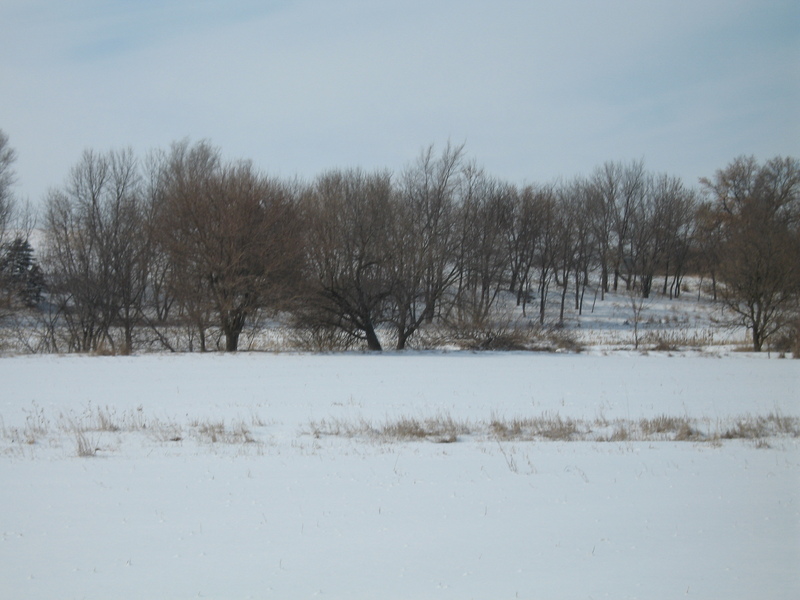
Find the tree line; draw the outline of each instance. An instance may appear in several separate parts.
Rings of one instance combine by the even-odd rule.
[[[554,183],[517,186],[489,175],[467,156],[463,146],[427,147],[402,171],[346,169],[328,170],[310,181],[282,180],[263,175],[250,161],[227,161],[210,142],[176,142],[169,148],[137,158],[131,150],[85,151],[62,185],[48,192],[39,224],[45,235],[36,261],[26,237],[12,227],[13,154],[4,135],[0,140],[0,282],[4,307],[32,306],[47,326],[46,344],[51,350],[89,352],[107,345],[120,352],[135,350],[139,332],[154,336],[164,348],[177,349],[170,331],[179,326],[192,332],[190,349],[210,350],[209,334],[217,331],[226,351],[237,351],[243,331],[269,317],[290,323],[299,331],[382,350],[382,337],[403,350],[421,329],[433,324],[469,327],[494,319],[501,298],[513,298],[522,313],[538,324],[563,324],[568,310],[583,312],[587,288],[600,294],[622,290],[645,299],[653,294],[677,298],[686,274],[707,276],[715,296],[752,331],[755,350],[796,320],[800,283],[800,165],[796,159],[777,157],[761,165],[754,158],[740,157],[695,189],[673,176],[649,172],[641,161],[605,163],[589,175]]]

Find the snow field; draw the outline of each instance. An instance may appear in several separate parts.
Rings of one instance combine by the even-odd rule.
[[[483,435],[462,436],[454,443],[313,435],[310,423],[325,420],[382,422],[441,415],[474,422],[549,414],[590,421],[598,418],[635,420],[667,415],[717,423],[745,415],[799,416],[800,363],[745,354],[720,357],[675,356],[430,353],[370,355],[152,355],[123,358],[33,356],[0,359],[2,432],[0,441],[0,596],[12,598],[310,598],[794,598],[800,596],[800,442],[793,436],[769,438],[762,447],[750,440],[707,442],[506,441]],[[79,420],[100,410],[121,425],[136,417],[153,424],[173,424],[178,442],[144,427],[86,431],[97,451],[93,457],[77,457],[74,433],[57,425],[64,414]],[[199,436],[202,426],[222,422],[229,433],[242,423],[252,439]],[[43,424],[33,444],[11,438],[31,421]]]

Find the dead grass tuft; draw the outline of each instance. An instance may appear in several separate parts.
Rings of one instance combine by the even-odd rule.
[[[87,437],[85,432],[79,429],[75,429],[74,435],[77,457],[94,457],[99,449],[95,443]]]
[[[380,437],[391,440],[402,440],[425,439],[438,443],[452,443],[457,441],[459,435],[465,435],[470,433],[470,426],[463,422],[456,422],[450,415],[442,415],[432,418],[420,419],[413,417],[402,417],[398,420],[393,422],[387,421],[379,430]]]
[[[583,427],[580,422],[570,418],[562,418],[560,414],[546,413],[536,417],[524,418],[514,418],[510,420],[502,420],[494,416],[488,425],[493,436],[502,440],[530,440],[539,439],[568,441],[581,435]]]
[[[450,415],[441,415],[436,417],[422,418],[405,416],[393,421],[388,420],[381,424],[376,425],[362,418],[355,421],[346,421],[338,419],[326,419],[310,422],[310,432],[315,438],[326,437],[345,437],[349,438],[362,437],[378,441],[404,441],[425,440],[437,443],[452,443],[458,441],[458,436],[470,434],[471,430],[469,423],[455,420]]]
[[[224,420],[213,421],[209,420],[198,424],[195,431],[200,441],[213,444],[219,443],[226,444],[246,444],[255,442],[250,430],[244,421],[237,421],[229,428],[226,427]]]
[[[705,438],[702,432],[701,432],[690,424],[687,420],[681,422],[677,430],[675,431],[673,439],[675,441],[699,441]]]
[[[747,415],[736,420],[733,425],[724,430],[719,436],[724,439],[745,439],[752,440],[778,436],[787,437],[800,437],[800,419],[793,417],[789,417],[773,412],[766,416],[757,416]]]
[[[105,408],[98,407],[95,414],[96,420],[96,427],[98,431],[116,432],[120,430],[120,426],[115,423],[113,414],[113,410],[106,407]]]
[[[379,434],[370,423],[361,418],[355,422],[332,418],[333,419],[312,420],[309,425],[311,434],[316,438],[327,437],[343,437],[347,438],[360,437],[375,437]]]

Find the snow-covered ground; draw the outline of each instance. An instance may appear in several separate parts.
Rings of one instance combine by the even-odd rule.
[[[717,439],[740,419],[757,416],[800,417],[800,362],[736,352],[720,356],[590,352],[583,354],[498,353],[151,355],[128,357],[25,356],[0,358],[0,598],[551,598],[800,598],[800,438],[777,434],[758,439]],[[489,422],[538,417],[627,424],[665,416],[688,419],[704,433],[688,442],[669,437],[615,441],[504,438],[490,433]],[[450,444],[431,438],[399,439],[372,431],[405,419],[452,421],[472,424]]]

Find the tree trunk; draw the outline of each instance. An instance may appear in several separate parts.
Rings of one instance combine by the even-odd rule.
[[[245,325],[247,313],[243,310],[238,308],[222,313],[222,330],[225,337],[225,344],[226,352],[237,352],[240,335]]]
[[[540,325],[544,325],[547,296],[547,287],[544,282],[540,287],[539,317],[539,321]]]
[[[126,322],[125,324],[124,331],[125,344],[122,352],[124,355],[128,355],[132,353],[133,349],[133,327],[130,323]]]
[[[368,323],[365,327],[365,334],[369,351],[382,351],[382,347],[372,324]]]
[[[418,329],[420,322],[418,321],[406,323],[404,318],[402,322],[398,323],[396,328],[397,334],[397,339],[396,350],[403,350],[406,348],[407,342],[416,331]]]
[[[760,306],[752,307],[751,305],[750,314],[752,315],[750,319],[752,324],[752,328],[753,348],[755,352],[761,352],[764,340],[764,325],[762,325],[762,312]]]
[[[609,276],[607,267],[604,261],[602,266],[601,277],[601,301],[604,301],[605,297],[605,293],[608,291],[609,281]]]
[[[642,294],[642,298],[646,299],[650,297],[650,292],[651,294],[653,276],[649,274],[642,276],[641,280]]]
[[[396,347],[397,350],[404,350],[406,346],[407,340],[409,336],[405,331],[398,330],[398,339]]]
[[[226,352],[236,352],[238,349],[238,344],[240,335],[240,331],[234,330],[227,327],[225,331],[226,347]]]
[[[753,348],[755,352],[761,352],[762,350],[763,342],[760,330],[758,326],[754,326],[752,335],[753,339]]]
[[[566,298],[568,291],[567,280],[569,279],[565,276],[564,285],[562,291],[561,298],[559,318],[559,325],[562,326],[564,325],[564,318]]]

